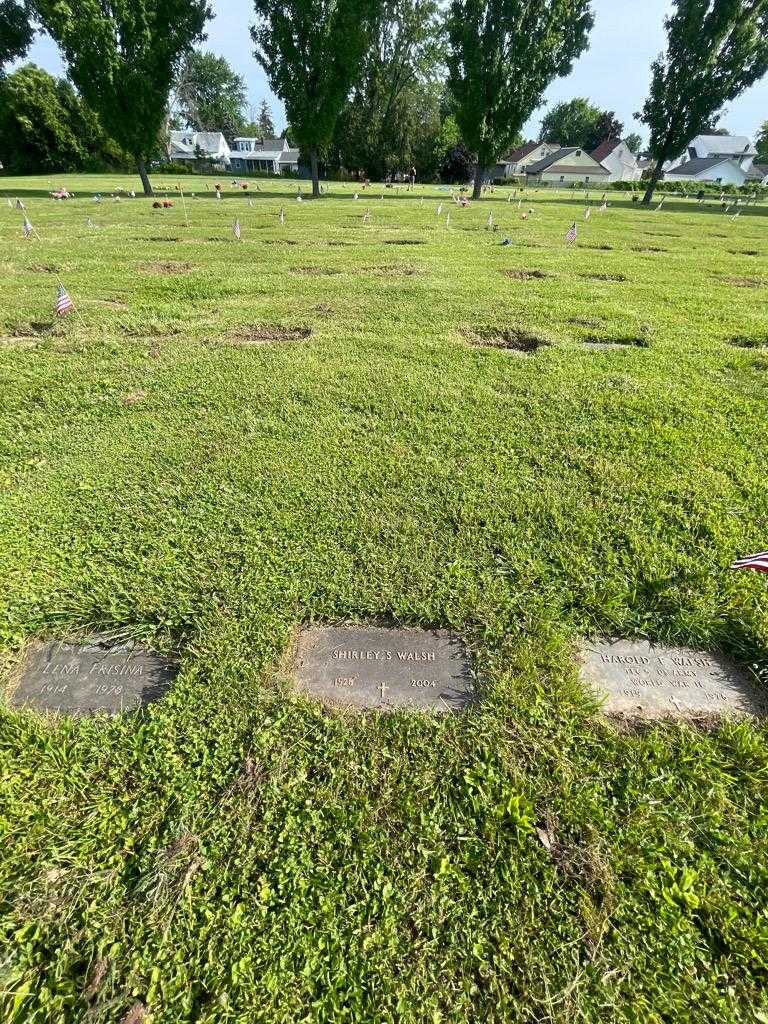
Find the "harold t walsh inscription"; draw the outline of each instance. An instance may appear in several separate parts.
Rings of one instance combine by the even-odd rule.
[[[131,643],[113,644],[107,638],[93,637],[83,643],[54,641],[34,644],[27,651],[11,685],[11,705],[71,714],[116,713],[134,710],[161,697],[170,686],[177,672],[177,665],[173,660],[159,655],[142,646]]]
[[[763,692],[746,673],[725,657],[685,648],[676,648],[619,640],[583,644],[579,656],[582,678],[605,702],[603,707],[606,712],[646,718],[672,717],[687,718],[721,715],[749,714],[759,716],[768,714],[768,692]]]
[[[460,639],[448,631],[411,628],[356,627],[311,627],[300,632],[296,646],[295,681],[301,691],[330,702],[384,710],[400,707],[441,712],[458,711],[473,699],[474,690],[468,655]]]

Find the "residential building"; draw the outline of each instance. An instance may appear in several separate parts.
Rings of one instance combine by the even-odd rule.
[[[180,131],[172,130],[169,134],[169,158],[175,162],[193,162],[202,160],[213,165],[218,168],[226,169],[230,162],[230,149],[223,134],[218,132],[198,132],[190,130]]]
[[[299,150],[290,147],[287,138],[251,137],[239,137],[234,140],[231,155],[230,169],[243,173],[254,172],[266,172],[272,174],[279,174],[286,170],[295,172],[299,170]]]
[[[712,135],[698,135],[689,145],[685,156],[666,172],[666,177],[676,180],[709,181],[725,184],[742,185],[749,176],[757,153],[748,137]]]
[[[496,166],[494,177],[499,178],[508,178],[525,174],[526,167],[531,164],[537,162],[558,151],[561,147],[556,143],[530,141],[513,150],[501,159]]]
[[[611,173],[593,158],[585,149],[574,147],[565,147],[526,167],[526,179],[529,184],[557,184],[566,185],[578,182],[597,186],[608,181]]]
[[[624,141],[617,138],[604,140],[591,154],[592,158],[604,167],[609,173],[610,177],[604,180],[609,182],[628,181],[636,181],[641,178],[642,170],[637,158]]]

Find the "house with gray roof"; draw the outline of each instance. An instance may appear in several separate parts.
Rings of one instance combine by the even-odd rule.
[[[169,134],[168,152],[170,160],[181,163],[203,161],[211,164],[215,167],[225,169],[229,166],[230,158],[230,149],[223,134],[219,132],[199,132],[191,130],[171,130]]]
[[[526,167],[526,179],[528,184],[552,184],[569,185],[577,182],[597,185],[610,181],[610,172],[593,158],[586,150],[576,147],[565,147],[537,162]]]
[[[281,174],[284,170],[295,172],[299,170],[299,149],[290,147],[287,138],[253,137],[237,137],[233,142],[230,164],[231,169],[242,173],[265,172],[272,174]]]

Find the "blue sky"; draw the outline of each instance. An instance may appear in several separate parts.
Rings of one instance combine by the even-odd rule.
[[[548,105],[582,95],[602,107],[615,110],[627,133],[636,129],[645,136],[642,127],[633,122],[633,113],[640,108],[648,89],[651,61],[664,47],[663,15],[671,8],[668,0],[592,0],[596,18],[588,50],[576,64],[570,76],[552,83],[544,98]],[[270,100],[278,130],[286,123],[282,106],[270,92],[264,75],[253,57],[248,27],[254,18],[251,0],[212,0],[216,18],[209,26],[206,48],[224,56],[247,81],[250,103],[255,106],[264,96]],[[754,136],[757,129],[768,117],[768,81],[767,77],[730,105],[723,123],[735,134]],[[36,41],[28,58],[54,73],[61,73],[62,68],[57,49],[50,39],[42,38]],[[524,131],[527,136],[536,136],[545,107],[535,113]]]

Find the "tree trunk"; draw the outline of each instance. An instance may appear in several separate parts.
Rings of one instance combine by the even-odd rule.
[[[657,162],[650,179],[642,203],[646,205],[650,204],[657,186],[662,177],[664,160],[661,157]]]
[[[478,200],[481,196],[481,194],[484,176],[484,169],[478,160],[476,165],[473,192],[473,199]]]
[[[312,191],[313,197],[319,197],[320,193],[319,184],[318,159],[318,152],[316,147],[312,147],[310,150],[310,161],[312,184]]]
[[[138,171],[142,184],[145,196],[152,197],[154,194],[150,181],[148,177],[145,162],[143,158],[137,158],[136,162]]]

